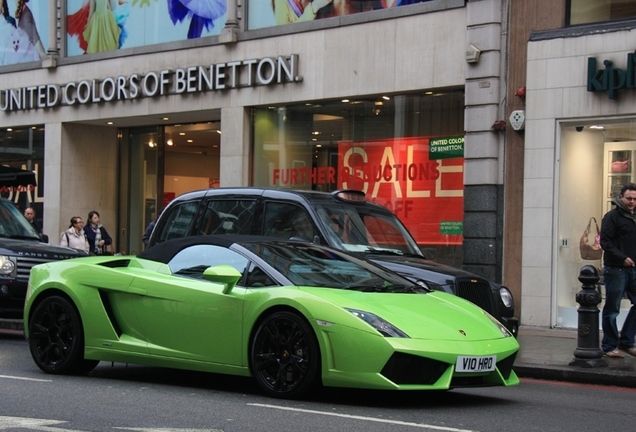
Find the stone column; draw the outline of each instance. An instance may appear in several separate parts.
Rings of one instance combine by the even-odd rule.
[[[472,0],[467,3],[466,59],[465,116],[464,229],[463,258],[463,268],[476,273],[494,281],[501,281],[502,235],[503,147],[504,135],[496,128],[500,127],[504,109],[501,99],[504,76],[502,62],[502,50],[505,45],[503,27],[506,23],[503,0]],[[479,51],[478,61],[475,61],[475,49]]]

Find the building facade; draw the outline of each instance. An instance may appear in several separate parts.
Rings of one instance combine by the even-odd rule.
[[[575,295],[581,288],[578,276],[583,265],[594,265],[602,276],[602,251],[593,248],[603,215],[612,208],[612,199],[616,197],[622,185],[635,181],[633,164],[636,136],[636,66],[634,62],[636,46],[636,1],[541,1],[525,2],[524,8],[512,6],[511,25],[516,16],[520,23],[533,9],[551,17],[532,28],[526,25],[524,38],[523,64],[512,65],[509,76],[509,115],[519,110],[525,113],[525,129],[519,132],[509,131],[507,145],[513,145],[516,141],[523,142],[523,167],[516,181],[522,177],[522,207],[521,272],[522,297],[521,317],[525,325],[561,327],[577,327],[577,306]],[[624,299],[619,323],[624,319],[631,304]],[[519,87],[524,87],[525,98],[516,97],[510,92]],[[602,278],[599,287],[602,291]]]
[[[44,231],[54,243],[71,218],[96,210],[122,253],[140,252],[143,230],[169,200],[186,191],[210,187],[268,186],[331,190],[345,186],[364,190],[368,198],[389,207],[405,222],[426,254],[436,260],[463,267],[501,283],[503,261],[504,131],[498,127],[504,117],[505,68],[508,2],[499,0],[435,0],[390,2],[334,1],[302,2],[304,10],[290,11],[291,2],[257,0],[184,2],[170,1],[57,0],[49,2],[3,0],[3,56],[0,62],[0,163],[37,172],[37,187],[1,191],[21,207],[34,204]],[[21,38],[24,45],[12,53],[7,44]],[[38,29],[27,27],[29,13]]]

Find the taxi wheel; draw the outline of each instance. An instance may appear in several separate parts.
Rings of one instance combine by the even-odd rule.
[[[304,318],[295,313],[284,311],[279,311],[263,319],[257,326],[252,339],[250,354],[251,370],[259,385],[268,395],[279,398],[299,398],[306,395],[318,386],[320,370],[320,355],[318,343],[311,327]]]
[[[94,360],[84,360],[83,356],[84,348],[84,339],[81,319],[73,304],[65,298],[58,296],[52,296],[43,300],[35,309],[29,322],[29,346],[31,354],[37,366],[45,372],[52,374],[77,374],[86,373],[95,368],[99,362]]]

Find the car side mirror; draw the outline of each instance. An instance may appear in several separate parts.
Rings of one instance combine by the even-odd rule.
[[[48,243],[49,243],[49,239],[48,235],[40,233],[42,234],[39,235],[41,242]]]
[[[232,265],[224,265],[208,267],[203,273],[203,277],[210,282],[220,283],[225,285],[222,292],[225,294],[229,294],[238,281],[243,275],[235,268]]]

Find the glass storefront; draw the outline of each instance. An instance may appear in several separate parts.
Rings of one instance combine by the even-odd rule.
[[[581,267],[585,265],[597,266],[601,275],[602,261],[601,252],[594,247],[604,214],[612,208],[612,199],[617,196],[623,184],[636,182],[636,171],[633,164],[636,159],[636,119],[614,121],[587,121],[574,125],[570,124],[562,127],[559,172],[557,239],[558,245],[556,273],[557,299],[557,326],[568,327],[576,327],[578,306],[575,300],[575,294],[581,290],[581,283],[578,279]],[[622,306],[623,311],[619,317],[619,324],[623,321],[630,303],[624,299]],[[601,278],[599,288],[604,294]]]
[[[389,208],[403,221],[421,247],[457,249],[462,244],[463,198],[464,89],[446,91],[403,95],[384,95],[284,106],[267,106],[253,109],[253,185],[327,191],[345,188],[357,189],[365,192],[368,199]]]
[[[135,254],[143,250],[142,237],[146,227],[173,198],[189,191],[219,186],[220,121],[202,123],[136,128],[121,131],[120,142],[121,147],[122,187],[120,191],[120,218],[119,225],[125,227],[126,238],[120,240],[121,250]]]
[[[30,205],[36,210],[36,221],[38,226],[42,226],[43,212],[44,186],[42,182],[44,178],[44,125],[37,125],[28,127],[0,129],[0,164],[6,166],[35,172],[37,185],[35,188],[29,187],[6,188],[0,189],[0,196],[10,199],[23,211]]]

